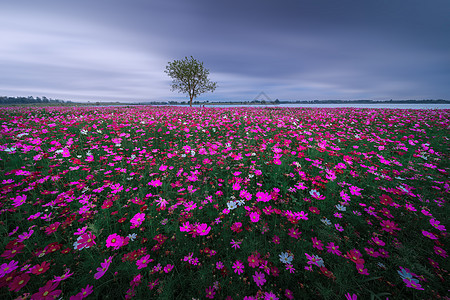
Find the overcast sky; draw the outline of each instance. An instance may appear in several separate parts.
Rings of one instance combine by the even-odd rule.
[[[450,99],[450,0],[444,0],[222,0],[88,0],[66,1],[59,0],[21,1],[0,1],[0,96],[44,96],[57,99],[94,101],[185,100],[186,96],[170,90],[171,80],[164,71],[168,62],[191,55],[203,62],[218,87],[215,92],[201,95],[197,100],[253,100],[262,90],[273,100],[352,99]]]

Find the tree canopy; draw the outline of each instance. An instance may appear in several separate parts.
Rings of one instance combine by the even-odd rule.
[[[176,91],[184,93],[187,93],[190,99],[190,105],[192,108],[192,100],[199,95],[209,91],[213,92],[217,86],[217,82],[211,82],[208,77],[209,73],[209,70],[204,68],[203,63],[197,60],[191,56],[190,58],[186,57],[182,60],[174,60],[173,62],[169,62],[165,71],[173,80],[171,85],[172,91]]]

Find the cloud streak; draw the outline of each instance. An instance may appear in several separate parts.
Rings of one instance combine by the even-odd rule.
[[[450,98],[450,86],[446,83],[450,77],[450,23],[444,12],[450,8],[449,2],[436,0],[433,5],[418,1],[397,1],[393,3],[374,3],[347,1],[289,1],[283,2],[265,1],[171,1],[90,1],[64,2],[50,0],[43,3],[33,3],[25,10],[14,2],[0,4],[0,66],[0,94],[11,96],[44,96],[62,99],[132,101],[185,99],[184,95],[170,91],[170,80],[164,72],[166,62],[192,55],[203,61],[210,70],[212,80],[218,81],[219,86],[215,93],[200,96],[198,100],[251,100],[261,91],[265,91],[271,98],[283,100],[314,99],[396,99]]]

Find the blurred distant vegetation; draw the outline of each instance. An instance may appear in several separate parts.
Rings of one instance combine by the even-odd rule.
[[[39,97],[33,98],[35,97],[30,96],[26,97],[9,97],[3,96],[1,97],[0,98],[0,104],[25,104],[44,103],[48,103],[46,104],[52,103],[56,103],[54,104],[61,103],[71,103],[71,101],[65,101],[57,99],[53,99],[45,97],[45,96],[41,98]]]

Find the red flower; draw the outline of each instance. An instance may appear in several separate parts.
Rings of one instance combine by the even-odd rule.
[[[391,205],[393,202],[392,198],[390,196],[383,194],[383,195],[379,197],[380,201],[381,204],[386,205]]]
[[[48,261],[43,261],[41,265],[38,264],[31,268],[31,272],[32,274],[39,275],[46,272],[50,267],[50,263],[46,262]]]
[[[249,266],[253,268],[258,267],[259,265],[259,257],[252,254],[248,258]]]
[[[39,287],[39,291],[31,296],[31,299],[49,300],[52,299],[52,300],[59,296],[62,292],[61,290],[55,290],[55,289],[59,284],[59,282],[53,283],[50,279],[44,287],[40,288]]]
[[[7,259],[12,259],[16,254],[21,253],[23,248],[24,248],[24,244],[20,243],[18,245],[11,249],[9,249],[5,250],[1,256]]]
[[[30,278],[30,277],[28,274],[24,273],[25,274],[20,274],[20,275],[15,277],[9,284],[9,290],[12,291],[18,292],[19,290],[27,284]]]
[[[382,227],[382,231],[386,231],[393,234],[394,230],[399,230],[401,229],[397,227],[397,224],[389,220],[383,220],[380,224],[383,228]]]

